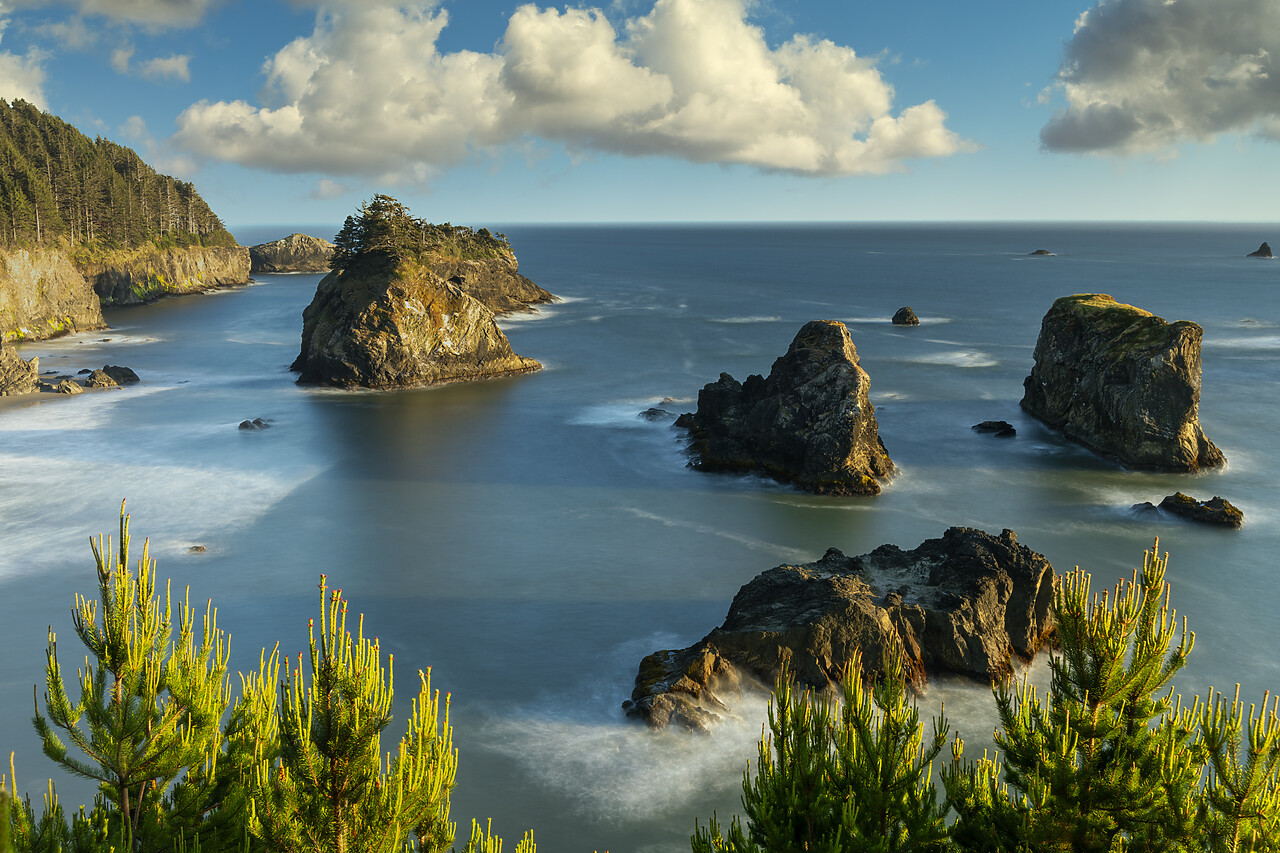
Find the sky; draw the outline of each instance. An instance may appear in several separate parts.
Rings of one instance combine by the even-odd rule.
[[[983,0],[602,0],[570,6],[477,0],[0,0],[0,97],[26,99],[84,131],[131,146],[158,170],[190,180],[234,232],[236,226],[340,222],[376,192],[394,195],[425,219],[458,223],[730,221],[1275,221],[1280,133],[1280,0],[1040,0],[1018,3]]]

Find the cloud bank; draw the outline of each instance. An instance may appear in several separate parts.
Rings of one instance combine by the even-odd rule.
[[[6,51],[0,52],[0,97],[11,102],[17,99],[22,99],[42,109],[47,105],[43,90],[43,86],[45,75],[43,63],[47,56],[33,46],[25,55],[19,55]],[[8,24],[8,20],[0,17],[0,41]]]
[[[1041,131],[1041,145],[1048,150],[1105,153],[1138,153],[1166,149],[1184,140],[1207,142],[1226,132],[1254,132],[1280,142],[1280,39],[1280,3],[1275,0],[1104,0],[1085,13],[1078,21],[1056,84],[1066,98],[1066,108],[1056,113]]]
[[[11,0],[7,5],[18,8],[63,5],[72,6],[80,15],[100,15],[114,20],[154,27],[188,27],[199,23],[208,11],[221,4],[224,0],[59,0]]]
[[[315,31],[286,45],[265,63],[267,86],[262,107],[242,100],[196,103],[179,116],[175,142],[197,155],[283,172],[420,180],[474,157],[533,138],[560,143],[573,152],[599,151],[632,155],[662,155],[704,163],[738,164],[805,175],[874,174],[900,170],[910,158],[947,156],[968,146],[945,126],[946,115],[932,100],[892,113],[893,90],[870,60],[834,43],[798,35],[770,49],[761,30],[747,22],[744,0],[657,0],[648,14],[626,20],[619,31],[599,9],[518,7],[494,52],[437,52],[436,42],[448,19],[435,3],[376,0],[328,0],[320,4]]]

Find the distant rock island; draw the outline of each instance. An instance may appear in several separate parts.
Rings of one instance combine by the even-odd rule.
[[[138,304],[167,296],[249,281],[248,249],[240,247],[190,183],[158,173],[130,149],[102,138],[90,139],[69,124],[19,99],[9,103],[0,97],[0,145],[8,152],[0,161],[0,181],[7,189],[7,226],[0,230],[0,340],[38,340],[105,327],[101,306]]]
[[[865,555],[848,557],[833,547],[819,561],[800,565],[782,565],[759,574],[736,593],[724,623],[688,649],[657,651],[641,661],[631,698],[623,706],[627,714],[659,729],[669,724],[703,732],[729,711],[729,703],[747,682],[771,685],[786,658],[797,682],[821,689],[839,682],[855,652],[860,652],[865,676],[881,675],[888,650],[900,652],[908,678],[918,685],[928,674],[948,672],[967,675],[988,684],[1010,674],[1013,659],[1030,659],[1052,635],[1051,605],[1056,582],[1055,572],[1045,557],[1020,544],[1012,530],[996,536],[977,529],[953,527],[909,552],[886,544]]]
[[[1245,257],[1271,258],[1273,257],[1272,250],[1268,243],[1264,241],[1256,251],[1250,253]]]
[[[1037,249],[1033,251],[1028,253],[1029,256],[1054,256],[1054,253],[1046,249]]]
[[[915,326],[920,325],[920,320],[910,306],[903,306],[893,316],[891,320],[892,324],[896,325]]]
[[[705,471],[759,472],[808,491],[833,495],[877,495],[881,490],[880,481],[895,469],[878,434],[878,426],[869,397],[870,378],[861,367],[846,325],[837,321],[810,321],[796,334],[787,353],[776,360],[767,379],[753,374],[741,384],[726,372],[699,392],[697,412],[683,414],[675,424],[688,430],[694,466]]]
[[[299,383],[382,389],[485,379],[540,370],[539,362],[517,355],[495,321],[495,311],[435,271],[442,257],[456,256],[459,261],[475,262],[480,270],[490,263],[504,270],[515,270],[514,254],[502,235],[417,220],[395,199],[380,194],[349,218],[335,241],[330,273],[319,283],[314,299],[304,312],[301,352],[291,368],[300,372]],[[520,307],[528,307],[516,294],[505,297]],[[538,301],[554,298],[539,288]]]
[[[1225,465],[1225,456],[1204,434],[1197,419],[1201,382],[1201,326],[1189,321],[1170,323],[1144,310],[1118,302],[1107,294],[1080,294],[1057,299],[1043,319],[1031,373],[1025,380],[1022,409],[1095,451],[1134,467],[1173,471],[1193,471]]]
[[[248,247],[252,273],[327,272],[334,248],[333,244],[323,239],[300,233],[295,233],[287,237]]]

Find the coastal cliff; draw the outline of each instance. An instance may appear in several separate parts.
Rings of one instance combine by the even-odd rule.
[[[1134,467],[1174,471],[1193,471],[1225,465],[1225,456],[1203,433],[1197,418],[1201,387],[1201,326],[1187,320],[1170,323],[1142,309],[1118,302],[1107,294],[1080,294],[1057,299],[1043,319],[1031,373],[1024,381],[1023,410],[1095,451]]]
[[[99,300],[83,274],[73,264],[65,251],[54,248],[19,248],[0,251],[0,341],[45,339],[69,333],[99,329],[105,326]]]
[[[207,247],[194,246],[185,248],[144,249],[123,253],[113,253],[104,259],[87,263],[82,270],[104,305],[133,305],[153,301],[163,296],[200,292],[217,287],[247,283],[250,278],[249,248],[243,247]]]

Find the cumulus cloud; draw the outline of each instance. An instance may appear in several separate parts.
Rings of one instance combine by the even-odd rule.
[[[73,6],[81,15],[100,15],[114,20],[156,27],[181,27],[192,26],[200,22],[209,10],[221,4],[224,0],[62,0],[67,5]],[[50,6],[50,0],[11,0],[10,5],[16,8]]]
[[[449,18],[434,2],[403,3],[384,0],[323,0],[313,32],[286,45],[264,64],[267,85],[261,106],[243,100],[196,103],[179,116],[175,142],[200,155],[278,171],[421,180],[475,156],[534,139],[557,141],[572,152],[602,151],[633,155],[664,155],[698,162],[738,164],[808,175],[847,175],[899,171],[910,158],[946,156],[969,146],[945,126],[946,115],[932,100],[893,113],[893,90],[870,60],[834,43],[798,35],[773,49],[747,18],[744,0],[657,0],[648,12],[615,25],[599,9],[518,7],[494,52],[439,52],[435,45]]]
[[[176,79],[186,82],[190,81],[189,64],[189,55],[171,55],[167,57],[155,58],[139,63],[139,69],[144,77],[155,80]]]
[[[1075,30],[1055,84],[1067,103],[1041,130],[1041,144],[1048,150],[1108,153],[1132,153],[1165,150],[1184,140],[1205,142],[1227,132],[1253,132],[1280,141],[1280,4],[1274,0],[1103,0],[1076,20]]]
[[[23,55],[18,55],[5,51],[0,51],[0,97],[10,101],[22,99],[42,109],[46,108],[46,100],[43,92],[44,74],[44,65],[47,55],[33,46]],[[0,42],[8,23],[8,19],[0,19]]]
[[[131,45],[126,45],[113,50],[110,61],[113,69],[119,73],[124,74],[128,72],[130,63],[136,49]]]

